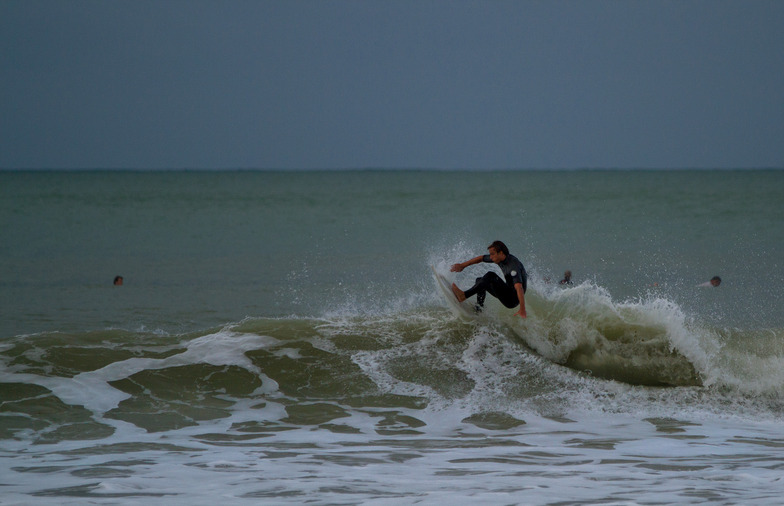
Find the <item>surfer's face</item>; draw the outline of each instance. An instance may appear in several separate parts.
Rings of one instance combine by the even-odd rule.
[[[493,262],[497,264],[501,262],[506,259],[506,255],[502,252],[494,250],[496,249],[494,248],[490,248],[488,249],[489,255],[490,257]]]

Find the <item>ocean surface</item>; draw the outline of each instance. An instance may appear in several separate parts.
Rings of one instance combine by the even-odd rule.
[[[585,171],[71,172],[0,172],[0,504],[531,504],[781,504],[784,483],[784,171]],[[483,314],[463,319],[450,312],[432,277],[431,265],[464,288],[495,265],[485,264],[449,274],[449,265],[482,254],[495,239],[503,240],[528,269],[527,320],[490,299]],[[558,284],[566,269],[572,270],[574,285]],[[718,274],[723,280],[719,287],[699,286]],[[116,274],[125,277],[122,287],[111,284]]]

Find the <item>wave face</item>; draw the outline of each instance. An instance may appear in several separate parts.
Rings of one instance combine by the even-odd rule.
[[[660,298],[617,304],[603,288],[585,283],[568,289],[537,283],[527,292],[528,320],[520,320],[509,310],[492,303],[478,317],[460,321],[441,305],[434,287],[430,297],[407,308],[371,313],[347,311],[322,318],[252,318],[206,332],[181,335],[113,330],[73,333],[47,333],[6,341],[2,350],[4,414],[0,424],[4,437],[18,437],[20,430],[39,442],[106,437],[117,428],[112,421],[121,421],[151,432],[169,431],[231,416],[235,410],[262,406],[272,398],[286,409],[263,423],[276,426],[338,424],[358,409],[411,409],[459,403],[476,407],[477,412],[494,411],[499,405],[519,404],[556,416],[559,409],[581,403],[589,408],[624,384],[625,401],[615,400],[612,409],[632,412],[641,408],[635,387],[703,387],[699,390],[650,390],[678,409],[693,409],[697,391],[706,411],[726,412],[726,405],[746,404],[768,417],[778,417],[783,394],[781,330],[745,331],[710,329],[689,320],[677,304]]]

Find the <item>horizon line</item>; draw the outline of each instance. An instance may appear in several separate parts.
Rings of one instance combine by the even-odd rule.
[[[457,168],[435,167],[345,167],[305,168],[289,167],[285,168],[263,167],[235,167],[215,168],[193,167],[154,167],[150,168],[122,167],[0,167],[0,172],[288,172],[359,172],[363,171],[374,172],[399,171],[424,172],[549,172],[612,171],[739,171],[749,170],[762,171],[784,170],[784,166],[778,167],[773,166],[747,167],[641,167],[553,167],[549,168],[539,167],[507,168]]]

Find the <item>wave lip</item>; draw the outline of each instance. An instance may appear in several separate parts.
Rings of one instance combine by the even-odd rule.
[[[606,290],[588,282],[566,289],[546,287],[531,291],[526,298],[530,316],[522,325],[514,325],[515,333],[536,352],[549,360],[600,378],[614,380],[634,385],[653,386],[694,386],[709,385],[717,382],[716,355],[722,347],[713,332],[693,324],[676,303],[662,298],[616,303]]]

